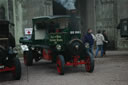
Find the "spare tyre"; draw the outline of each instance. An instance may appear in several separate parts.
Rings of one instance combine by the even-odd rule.
[[[85,49],[83,42],[79,39],[72,39],[69,43],[67,47],[69,54],[73,56],[78,56],[84,53],[84,49]]]

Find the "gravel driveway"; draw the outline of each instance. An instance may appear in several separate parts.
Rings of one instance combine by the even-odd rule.
[[[64,76],[61,76],[57,74],[56,65],[51,64],[51,62],[41,61],[37,63],[35,63],[32,67],[28,67],[24,66],[23,61],[23,59],[21,59],[22,65],[22,77],[20,81],[12,81],[11,74],[7,73],[0,73],[0,85],[128,85],[128,51],[111,51],[107,52],[107,54],[108,55],[102,58],[96,58],[95,61],[95,69],[93,73],[89,73],[85,72],[85,70],[84,65],[83,65],[76,67],[66,67],[65,69],[66,71]]]

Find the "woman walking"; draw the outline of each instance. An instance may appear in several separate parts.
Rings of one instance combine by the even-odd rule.
[[[96,44],[97,48],[96,49],[96,53],[95,57],[99,56],[98,55],[98,53],[101,49],[101,57],[103,57],[103,42],[106,42],[107,44],[107,41],[105,41],[104,37],[101,32],[102,31],[98,30],[96,36]]]

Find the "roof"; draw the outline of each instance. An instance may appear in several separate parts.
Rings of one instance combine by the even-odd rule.
[[[11,23],[10,21],[2,19],[0,19],[0,24],[9,24],[13,26],[14,26],[14,23]]]
[[[11,23],[7,20],[0,19],[0,24],[8,24]]]
[[[64,18],[69,18],[71,16],[67,15],[58,15],[54,16],[44,16],[34,17],[33,20],[40,19],[47,19],[47,20],[51,19]]]
[[[56,15],[54,16],[43,16],[35,17],[32,19],[33,23],[42,22],[43,21],[48,22],[55,19],[66,18],[71,18],[71,16],[69,15]],[[80,17],[78,16],[75,17],[78,19],[80,19]]]
[[[120,21],[128,21],[128,18],[122,18],[124,19],[120,19]]]

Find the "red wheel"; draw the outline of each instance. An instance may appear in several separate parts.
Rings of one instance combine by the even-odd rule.
[[[60,56],[57,56],[57,62],[56,60],[57,70],[60,75],[64,75],[64,63],[65,65],[64,57],[62,55],[58,55]]]
[[[91,72],[90,73],[94,71],[94,59],[90,56],[88,56],[85,61],[86,61],[85,67],[87,72]]]
[[[89,71],[91,67],[90,65],[91,61],[90,63],[90,57],[88,57],[86,61],[86,67],[85,65],[86,69],[87,73]]]

